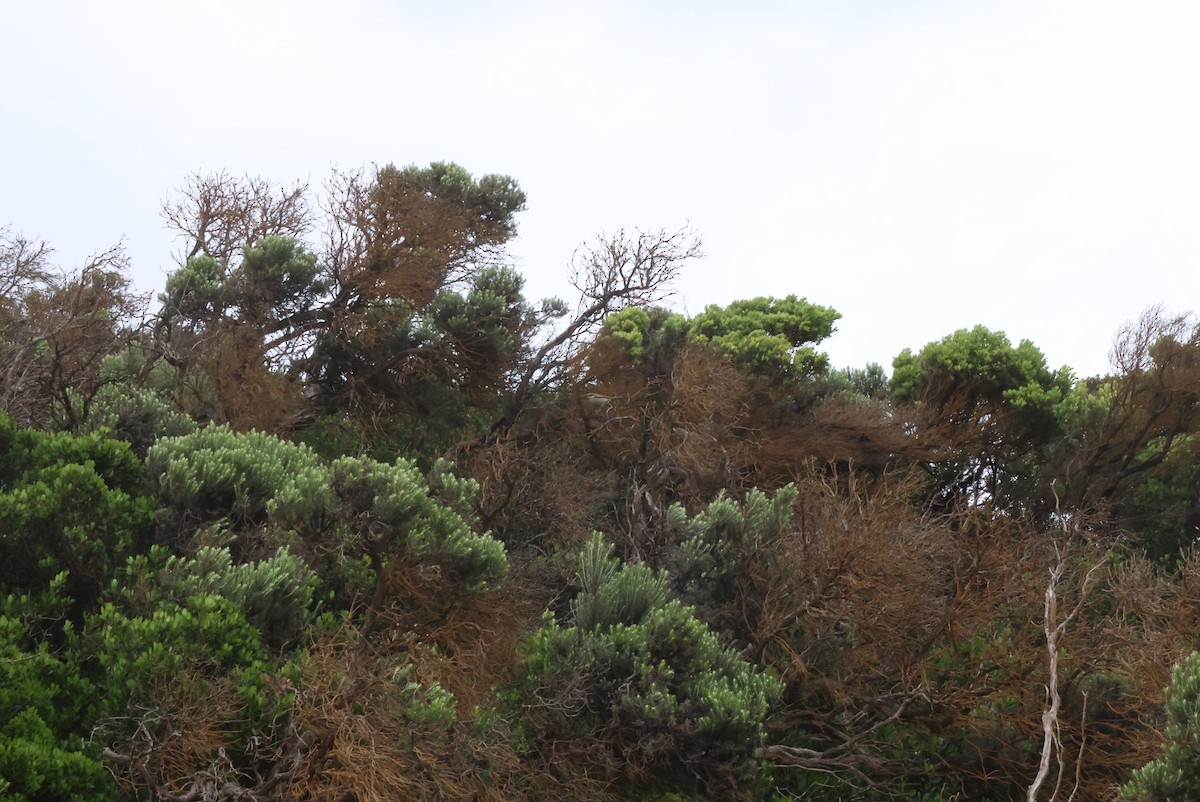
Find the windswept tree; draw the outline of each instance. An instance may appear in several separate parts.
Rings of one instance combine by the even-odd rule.
[[[498,381],[495,374],[510,366],[528,334],[545,320],[522,299],[520,277],[497,266],[503,246],[515,232],[515,216],[526,198],[512,178],[491,175],[476,179],[456,164],[436,163],[426,168],[385,166],[368,173],[336,173],[328,185],[321,247],[315,249],[305,238],[314,222],[306,187],[275,188],[257,179],[195,176],[180,198],[165,205],[164,216],[189,241],[184,264],[169,278],[154,338],[154,352],[181,370],[207,374],[214,394],[212,414],[242,428],[287,429],[330,413],[361,414],[404,402],[421,383],[456,385],[468,392]]]
[[[579,403],[585,403],[600,411],[604,390],[589,364],[593,341],[611,321],[669,298],[677,274],[693,259],[700,257],[700,243],[689,230],[618,232],[582,246],[574,255],[572,277],[580,296],[575,310],[555,329],[534,342],[511,377],[511,383],[497,416],[481,436],[466,439],[456,451],[459,460],[483,485],[483,516],[490,525],[513,536],[573,542],[589,534],[595,505],[608,503],[611,497],[610,478],[597,475],[587,445],[579,440]]]
[[[1200,459],[1196,437],[1200,424],[1200,322],[1187,315],[1171,315],[1153,307],[1119,333],[1112,352],[1112,375],[1079,383],[1057,409],[1065,435],[1044,468],[1055,481],[1064,506],[1107,512],[1118,525],[1130,530],[1155,557],[1174,559],[1182,548],[1194,542],[1200,529]]]
[[[694,252],[678,234],[647,239],[642,245],[609,246],[590,255],[595,301],[585,306],[569,328],[545,346],[527,370],[530,391],[539,388],[546,401],[515,430],[516,438],[496,438],[491,451],[495,458],[482,462],[486,501],[495,501],[491,514],[517,527],[545,533],[587,535],[589,525],[623,532],[621,551],[627,558],[655,563],[659,558],[663,513],[676,500],[692,504],[710,500],[724,488],[750,482],[765,418],[794,387],[808,383],[821,372],[824,358],[815,347],[831,333],[837,312],[792,296],[713,305],[692,319],[659,306],[633,302],[661,296],[674,272]],[[656,275],[646,270],[639,284],[625,284],[611,274],[634,274],[619,257],[638,253],[658,263]],[[560,499],[576,506],[575,523],[558,514],[547,499]],[[554,431],[554,437],[523,437],[529,431]],[[607,517],[580,519],[601,508]]]
[[[958,500],[1004,506],[1029,499],[1013,487],[1025,483],[1037,470],[1042,450],[1061,434],[1055,407],[1070,390],[1074,380],[1066,367],[1051,371],[1041,351],[1028,339],[1013,346],[1005,334],[980,326],[960,330],[926,346],[917,354],[907,349],[895,358],[890,386],[894,402],[914,405],[911,424],[914,436],[927,442],[940,454],[928,463],[937,498],[946,505]]]

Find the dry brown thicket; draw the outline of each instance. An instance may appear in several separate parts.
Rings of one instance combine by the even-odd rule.
[[[540,800],[560,782],[538,767],[525,764],[513,748],[514,738],[503,719],[477,722],[478,711],[495,707],[494,689],[511,685],[518,664],[517,647],[538,616],[535,606],[519,587],[504,583],[485,596],[446,592],[445,580],[429,566],[395,564],[381,582],[380,609],[350,616],[363,622],[322,631],[298,658],[298,676],[293,680],[280,675],[271,679],[269,693],[274,712],[269,721],[252,719],[230,680],[208,676],[203,666],[146,692],[145,702],[128,714],[103,721],[93,736],[122,788],[172,800],[351,800],[371,802],[399,799],[430,800]],[[443,688],[455,696],[451,717],[422,718],[429,689]]]
[[[99,722],[91,738],[97,743],[119,787],[127,791],[152,791],[165,799],[187,799],[207,785],[220,784],[231,767],[226,750],[233,740],[231,731],[237,718],[236,692],[228,679],[185,674],[144,689],[143,698],[123,715],[110,717]]]

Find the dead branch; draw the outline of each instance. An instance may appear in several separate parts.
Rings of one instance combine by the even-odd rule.
[[[581,293],[575,317],[559,332],[537,349],[516,383],[512,399],[506,412],[493,426],[488,437],[489,441],[509,431],[533,397],[560,378],[587,336],[595,333],[606,317],[624,308],[650,305],[663,301],[671,292],[670,286],[686,262],[702,256],[701,242],[688,227],[672,232],[663,230],[637,231],[631,235],[621,230],[610,238],[600,235],[595,244],[580,246],[572,261],[572,282]]]
[[[1051,802],[1057,797],[1065,767],[1062,751],[1060,712],[1062,701],[1059,685],[1059,650],[1068,627],[1084,606],[1095,574],[1104,564],[1104,560],[1096,563],[1087,571],[1080,586],[1078,598],[1073,608],[1063,617],[1059,618],[1057,589],[1067,568],[1070,555],[1069,540],[1054,545],[1055,561],[1051,568],[1044,596],[1043,628],[1048,662],[1047,696],[1049,701],[1042,714],[1042,746],[1037,774],[1027,790],[1027,802],[1037,802],[1039,791],[1049,774],[1053,757],[1058,756],[1058,774],[1053,792],[1050,798]],[[1064,517],[1062,524],[1064,535],[1069,536],[1069,523]]]

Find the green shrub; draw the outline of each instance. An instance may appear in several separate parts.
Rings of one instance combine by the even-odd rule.
[[[160,580],[167,597],[179,603],[199,594],[216,594],[235,604],[249,622],[274,644],[282,646],[299,639],[310,619],[318,576],[300,559],[283,547],[271,558],[251,563],[233,564],[229,548],[202,547],[190,558],[171,557],[162,572]]]
[[[63,741],[57,739],[37,714],[30,710],[24,710],[0,724],[0,798],[6,802],[59,802],[106,802],[116,797],[111,777],[100,763],[79,751],[80,740],[76,742],[75,748],[67,748]]]
[[[612,548],[597,534],[580,554],[580,593],[572,603],[573,625],[563,626],[548,612],[541,628],[526,645],[524,699],[531,736],[551,750],[557,742],[573,743],[595,765],[604,764],[594,754],[606,754],[610,767],[624,766],[629,776],[640,775],[644,788],[726,795],[746,781],[770,704],[779,691],[778,684],[720,642],[715,634],[678,600],[669,600],[665,579],[642,566],[622,566],[612,555]]]
[[[358,596],[372,580],[368,575],[400,559],[439,564],[446,577],[474,586],[500,575],[507,566],[502,543],[473,529],[469,509],[478,487],[473,481],[456,478],[439,465],[431,486],[413,463],[401,459],[391,465],[360,457],[343,457],[326,464],[309,448],[260,433],[235,433],[223,427],[211,427],[191,435],[160,440],[148,453],[147,470],[163,508],[161,525],[168,539],[173,531],[194,535],[203,525],[224,520],[230,528],[230,539],[243,534],[270,532],[265,544],[273,554],[282,545],[295,545],[318,566],[323,578],[342,598]],[[245,555],[234,553],[235,563]]]
[[[39,620],[61,618],[68,604],[62,596],[66,575],[54,579],[49,589],[35,597],[9,595],[0,599],[0,800],[71,800],[97,802],[114,798],[114,789],[107,771],[84,750],[84,737],[89,733],[92,720],[89,714],[96,702],[96,689],[81,676],[77,665],[56,655],[47,643],[36,638]]]
[[[83,432],[104,432],[116,439],[129,442],[135,453],[144,456],[147,451],[159,438],[184,436],[197,430],[197,425],[189,416],[180,411],[149,388],[139,388],[126,384],[108,384],[99,390],[91,401],[87,418],[82,427]]]
[[[265,523],[272,509],[282,501],[294,504],[303,503],[314,513],[329,498],[328,471],[311,449],[260,432],[236,433],[223,426],[211,426],[185,436],[160,439],[147,453],[146,472],[164,510],[166,527],[177,526],[189,532],[207,523],[226,518],[236,527],[252,527]],[[303,523],[311,524],[310,516],[305,516]]]
[[[43,590],[59,573],[68,572],[65,590],[79,608],[94,598],[130,555],[147,541],[152,530],[154,500],[141,496],[142,467],[127,445],[96,434],[81,437],[14,428],[9,418],[0,414],[0,533],[0,591],[26,592]]]
[[[97,615],[90,616],[80,645],[101,668],[106,708],[113,713],[128,709],[130,698],[138,698],[150,689],[174,682],[179,678],[195,673],[220,676],[242,669],[265,665],[266,657],[259,632],[233,602],[215,594],[197,594],[183,604],[164,600],[150,616],[129,616],[111,604],[105,604]]]

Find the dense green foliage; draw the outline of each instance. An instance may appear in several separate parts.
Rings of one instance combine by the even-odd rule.
[[[702,342],[711,342],[715,347],[729,355],[733,361],[753,373],[789,377],[793,375],[808,375],[826,370],[829,360],[807,344],[821,342],[833,333],[835,322],[842,316],[832,309],[815,305],[792,295],[782,299],[758,298],[746,301],[736,301],[725,307],[710,306],[691,323],[694,336]]]
[[[0,413],[0,529],[6,534],[0,542],[0,590],[11,592],[39,592],[61,573],[66,572],[68,595],[81,603],[94,599],[113,572],[138,547],[147,545],[153,514],[152,501],[141,494],[142,467],[127,445],[95,435],[80,438],[16,428],[11,419]]]
[[[1070,370],[1050,371],[1040,350],[1030,340],[1023,340],[1015,348],[1003,333],[977,326],[969,330],[960,330],[938,342],[930,343],[916,355],[907,348],[893,361],[892,394],[899,401],[918,400],[940,402],[953,392],[968,392],[983,399],[1004,401],[1017,408],[1046,412],[1070,388]]]
[[[677,349],[686,339],[709,344],[752,375],[785,380],[821,373],[828,368],[828,358],[811,347],[830,336],[840,313],[791,296],[782,299],[764,298],[735,302],[726,307],[711,305],[702,313],[691,319],[659,309],[630,308],[609,317],[604,325],[606,334],[622,344],[632,358],[639,361],[652,361],[670,349]]]
[[[84,744],[96,691],[76,662],[56,655],[49,642],[39,640],[42,627],[36,623],[45,616],[66,613],[62,597],[65,574],[54,580],[38,598],[8,594],[0,607],[0,798],[17,801],[48,799],[77,800],[111,800],[114,790],[109,773]]]
[[[946,501],[964,493],[978,499],[998,500],[1021,497],[1013,488],[1034,474],[1042,451],[1061,434],[1056,409],[1070,391],[1073,379],[1068,367],[1051,372],[1040,350],[1026,339],[1014,347],[1003,333],[980,327],[958,331],[937,342],[928,343],[917,355],[906,349],[894,359],[890,389],[894,401],[919,405],[920,428],[956,426],[966,440],[937,466],[938,491]]]

